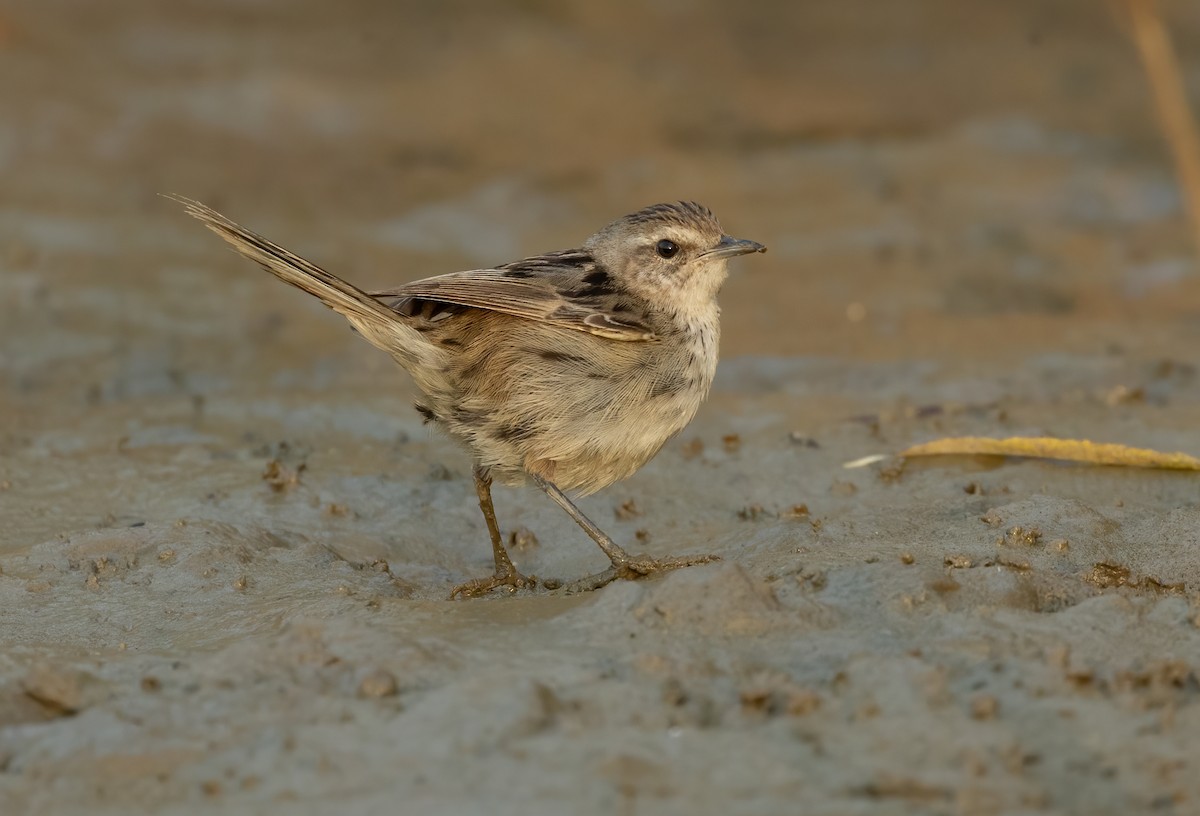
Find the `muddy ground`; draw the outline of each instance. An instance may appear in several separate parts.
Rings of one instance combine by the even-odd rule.
[[[1200,807],[1200,481],[1192,475],[973,458],[844,470],[844,462],[949,434],[1050,434],[1200,453],[1200,271],[1136,57],[1115,3],[935,1],[702,4],[258,2],[63,2],[0,9],[0,808],[5,813],[538,813],[803,814],[1195,813]],[[234,256],[158,193],[195,196],[368,288],[576,244],[609,219],[657,200],[694,197],[714,208],[730,232],[769,244],[769,255],[740,260],[724,294],[724,360],[712,398],[691,427],[638,475],[582,503],[620,541],[654,554],[716,552],[724,561],[582,596],[528,595],[448,602],[452,585],[490,570],[489,553],[463,453],[419,424],[407,379],[333,315]],[[498,513],[523,568],[545,578],[575,578],[603,566],[603,557],[556,507],[535,491],[498,490]],[[1196,101],[1200,101],[1200,5],[1164,1]]]

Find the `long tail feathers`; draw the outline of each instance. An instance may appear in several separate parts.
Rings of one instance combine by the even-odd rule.
[[[177,195],[167,195],[167,197],[184,205],[187,212],[228,243],[240,254],[257,263],[280,279],[317,297],[328,306],[356,323],[361,320],[376,324],[382,320],[392,324],[397,321],[397,315],[370,295],[323,269],[243,227],[202,203]]]

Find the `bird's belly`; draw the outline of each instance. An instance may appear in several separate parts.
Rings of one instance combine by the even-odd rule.
[[[693,417],[699,404],[698,399],[694,406],[665,404],[660,399],[642,406],[625,421],[599,422],[587,429],[580,428],[580,439],[584,440],[581,450],[554,458],[553,477],[556,484],[563,488],[588,494],[631,476],[659,452],[665,443],[685,427]]]
[[[715,346],[697,343],[653,344],[615,342],[574,331],[557,336],[544,333],[493,346],[473,377],[460,379],[454,394],[437,413],[440,425],[471,449],[478,463],[490,469],[495,480],[508,484],[523,484],[526,472],[540,475],[563,489],[588,494],[633,474],[690,422],[706,396],[715,370]]]
[[[643,368],[624,378],[612,377],[605,388],[597,390],[594,381],[571,382],[569,378],[558,378],[553,384],[559,394],[559,410],[529,416],[527,436],[505,446],[502,431],[497,436],[504,453],[496,459],[519,455],[519,470],[541,474],[563,489],[588,494],[634,474],[691,421],[707,393],[711,378],[700,373],[686,374],[673,367],[655,376]],[[525,476],[516,472],[499,475],[500,480],[519,484]],[[526,382],[528,388],[537,384]]]

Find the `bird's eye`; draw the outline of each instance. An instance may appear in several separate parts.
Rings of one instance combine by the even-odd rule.
[[[670,259],[678,253],[679,249],[678,245],[672,241],[667,239],[662,239],[656,243],[656,251],[659,256],[666,259]]]

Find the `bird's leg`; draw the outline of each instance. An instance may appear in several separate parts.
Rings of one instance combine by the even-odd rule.
[[[527,578],[518,572],[503,544],[495,513],[491,492],[492,479],[485,469],[475,465],[473,475],[480,508],[484,517],[492,543],[495,565],[495,571],[492,577],[471,580],[452,589],[451,599],[460,595],[467,597],[483,595],[498,587],[506,587],[511,591],[535,585],[537,579]]]
[[[564,588],[566,592],[582,592],[597,589],[617,579],[633,580],[649,574],[720,560],[719,556],[709,555],[691,557],[658,559],[643,555],[637,556],[631,555],[618,545],[593,522],[554,484],[539,476],[530,474],[535,483],[569,515],[592,539],[610,559],[612,566],[603,572],[567,584]]]

